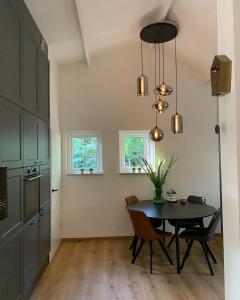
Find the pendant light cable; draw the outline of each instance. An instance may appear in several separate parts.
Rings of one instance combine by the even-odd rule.
[[[176,114],[178,110],[178,75],[177,60],[177,48],[176,37],[175,39],[175,70],[176,80],[175,78],[176,82]]]
[[[157,84],[157,47],[155,42],[155,88]],[[156,128],[157,126],[157,111],[156,113]],[[157,99],[157,95],[155,93],[155,99]]]
[[[142,38],[141,41],[141,62],[142,72],[142,76],[143,74],[143,51]]]
[[[155,45],[155,89],[157,84],[157,78],[156,80],[157,74],[157,67],[156,62],[157,56],[156,49],[157,51],[156,46],[156,42]]]
[[[163,82],[165,82],[165,73],[164,75],[165,71],[165,67],[164,56],[164,43],[162,43],[162,47],[163,57]]]
[[[217,124],[219,127],[219,96],[217,96]]]

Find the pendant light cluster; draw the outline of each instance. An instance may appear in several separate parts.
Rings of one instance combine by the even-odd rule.
[[[148,78],[144,75],[143,70],[143,54],[142,41],[150,43],[155,44],[155,84],[154,88],[155,100],[152,106],[152,108],[156,115],[156,125],[150,132],[151,139],[157,143],[163,139],[164,135],[163,131],[158,127],[158,115],[163,113],[169,108],[169,104],[163,97],[169,96],[173,91],[172,86],[168,84],[165,80],[165,68],[164,43],[169,41],[175,38],[175,61],[176,83],[176,113],[172,116],[171,120],[172,126],[172,132],[176,134],[183,133],[183,118],[178,112],[177,94],[178,90],[177,88],[178,86],[177,82],[178,78],[177,69],[177,56],[176,41],[176,37],[178,33],[178,26],[172,22],[166,21],[162,21],[162,22],[151,24],[143,28],[140,33],[141,43],[141,55],[142,73],[137,79],[137,92],[138,96],[144,96],[148,95]],[[158,67],[158,75],[159,81],[157,85],[157,44],[158,46]],[[161,79],[161,47],[162,49],[162,82]]]

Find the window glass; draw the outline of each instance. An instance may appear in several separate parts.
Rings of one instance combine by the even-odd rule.
[[[138,167],[139,165],[138,161],[140,157],[144,157],[144,138],[142,137],[133,137],[129,136],[123,138],[124,148],[124,167],[127,168]]]
[[[72,168],[75,169],[82,169],[86,170],[93,169],[97,169],[98,167],[97,152],[97,137],[91,137],[87,136],[85,137],[73,137],[72,140]]]

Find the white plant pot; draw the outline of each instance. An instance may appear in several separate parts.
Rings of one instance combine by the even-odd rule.
[[[176,202],[177,200],[177,195],[176,194],[174,195],[169,196],[171,195],[168,196],[168,194],[166,198],[168,202]]]

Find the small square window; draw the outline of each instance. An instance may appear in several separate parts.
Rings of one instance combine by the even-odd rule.
[[[138,162],[139,158],[143,157],[149,161],[154,167],[155,159],[155,144],[151,140],[148,131],[119,131],[119,137],[120,169],[120,173],[143,173],[141,167]]]
[[[103,172],[102,167],[102,153],[101,134],[98,132],[83,131],[85,132],[73,132],[67,133],[67,174],[99,174]]]

